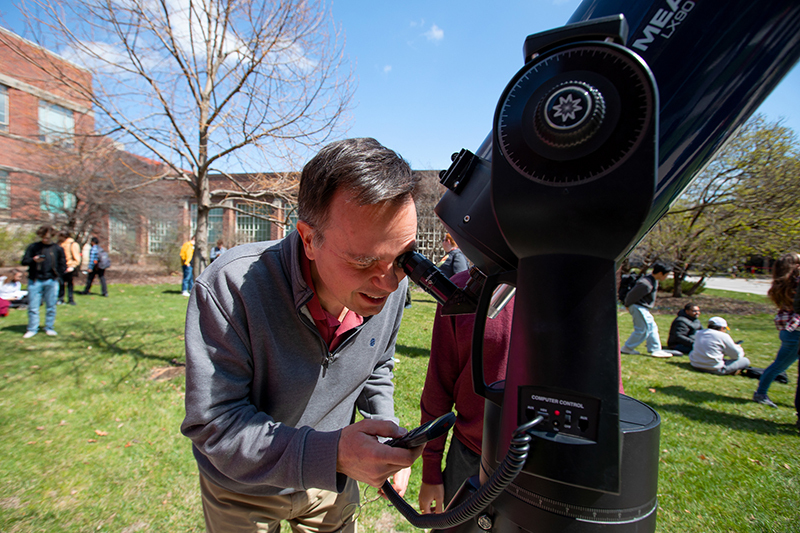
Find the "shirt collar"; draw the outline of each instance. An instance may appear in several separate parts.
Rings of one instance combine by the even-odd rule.
[[[300,256],[300,263],[302,275],[304,280],[312,292],[312,296],[306,305],[320,333],[328,346],[332,350],[341,343],[344,334],[363,323],[363,317],[348,309],[342,321],[323,308],[315,290],[311,273],[311,262],[307,257],[304,249],[301,245]]]

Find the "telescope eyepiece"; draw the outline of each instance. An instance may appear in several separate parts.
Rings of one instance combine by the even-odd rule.
[[[397,259],[397,263],[403,270],[409,278],[434,298],[439,304],[444,305],[459,289],[453,282],[436,267],[437,266],[419,252],[413,251],[402,254]]]

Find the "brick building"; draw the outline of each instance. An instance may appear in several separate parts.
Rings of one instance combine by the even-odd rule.
[[[45,153],[40,149],[44,144],[61,140],[67,143],[74,134],[91,133],[94,129],[94,119],[90,102],[68,87],[45,74],[16,51],[27,48],[32,54],[46,57],[87,86],[91,86],[91,74],[83,69],[20,38],[0,27],[0,221],[7,223],[34,224],[44,219],[41,213],[65,201],[61,192],[49,188],[43,181],[46,175]]]

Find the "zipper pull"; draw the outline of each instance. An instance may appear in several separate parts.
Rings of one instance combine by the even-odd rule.
[[[328,369],[330,364],[333,360],[334,355],[331,353],[329,351],[323,362],[323,379],[326,375],[327,369]]]

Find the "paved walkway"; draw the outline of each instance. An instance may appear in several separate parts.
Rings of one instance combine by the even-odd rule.
[[[761,279],[753,279],[731,278],[713,277],[706,279],[706,284],[707,288],[749,293],[762,295],[766,295],[771,284],[771,280]],[[698,277],[690,276],[686,278],[689,281],[698,281]]]

